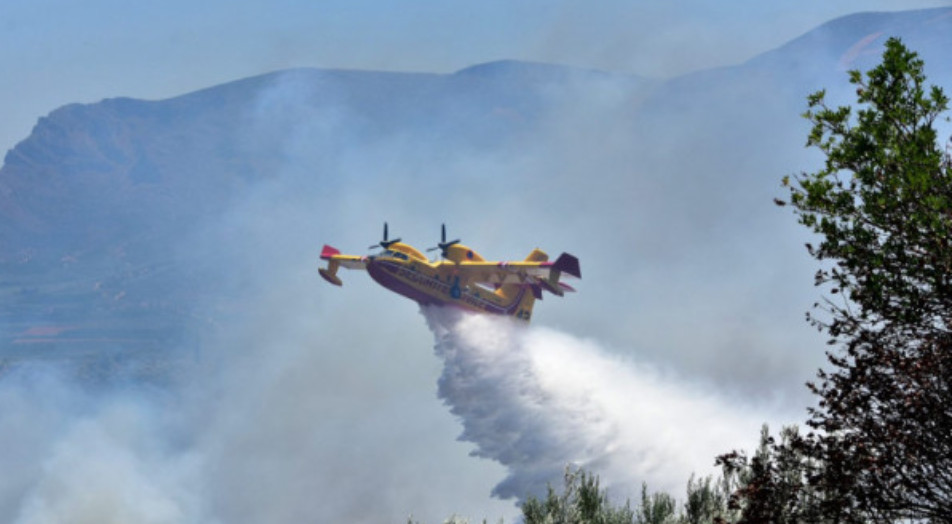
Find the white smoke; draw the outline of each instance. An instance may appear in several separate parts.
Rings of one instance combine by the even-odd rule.
[[[196,356],[159,355],[157,364],[175,360],[156,380],[123,379],[124,368],[87,366],[99,357],[15,363],[2,370],[0,388],[0,521],[16,524],[116,524],[132,522],[150,524],[234,524],[268,522],[403,522],[409,515],[422,522],[437,522],[455,512],[494,518],[512,511],[512,504],[488,498],[493,477],[475,475],[461,443],[452,440],[456,425],[432,392],[438,364],[427,350],[427,331],[416,321],[409,336],[390,320],[380,319],[377,337],[349,329],[333,330],[299,311],[316,312],[304,300],[311,290],[305,286],[299,294],[282,288],[273,295],[283,305],[265,301],[251,316],[231,323]],[[399,349],[416,349],[420,360],[434,364],[431,368],[404,370],[400,363],[409,357],[386,342],[392,337],[408,341]],[[348,361],[355,352],[367,360],[356,365]]]
[[[176,431],[168,396],[159,389],[144,387],[97,390],[78,383],[67,365],[29,364],[7,372],[0,384],[0,460],[4,467],[0,484],[0,520],[17,524],[76,523],[102,524],[134,522],[152,524],[195,522],[201,506],[201,494],[195,490],[198,457],[188,449],[177,446]]]
[[[439,384],[439,394],[465,427],[459,439],[476,444],[473,455],[498,461],[508,469],[508,476],[493,489],[494,496],[523,499],[528,494],[541,495],[549,482],[555,485],[568,464],[599,475],[614,497],[622,499],[635,496],[644,481],[652,488],[679,495],[692,474],[712,474],[715,455],[752,444],[769,410],[730,401],[700,387],[693,387],[653,368],[609,354],[592,341],[582,340],[552,329],[527,326],[508,319],[469,314],[432,307],[423,311],[436,339],[436,353],[446,362]]]
[[[552,329],[515,323],[507,319],[432,308],[423,310],[444,366],[438,381],[438,395],[463,424],[461,440],[477,445],[472,454],[504,465],[475,474],[479,467],[452,438],[455,424],[435,401],[432,413],[397,390],[401,379],[379,379],[373,387],[388,389],[395,400],[381,403],[376,394],[357,402],[353,398],[372,384],[338,379],[356,370],[336,360],[343,351],[360,351],[377,360],[385,358],[355,332],[329,346],[310,322],[269,318],[237,327],[220,344],[222,354],[208,354],[176,371],[176,379],[166,384],[119,383],[96,386],[75,378],[69,366],[37,363],[6,371],[0,381],[0,520],[17,524],[138,522],[150,524],[317,521],[336,522],[375,522],[405,519],[409,515],[428,523],[454,512],[492,518],[512,507],[488,498],[491,482],[505,474],[492,493],[500,499],[521,499],[559,481],[565,465],[574,464],[599,475],[615,498],[635,497],[643,480],[652,488],[679,495],[691,473],[709,474],[715,454],[751,445],[765,413],[689,386],[650,367],[611,356],[596,344]],[[411,387],[420,398],[432,394],[426,378]],[[383,372],[405,356],[395,355]]]

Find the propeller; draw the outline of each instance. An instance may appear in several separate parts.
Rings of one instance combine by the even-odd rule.
[[[383,231],[383,237],[382,241],[377,244],[372,245],[367,249],[372,249],[379,248],[388,249],[391,245],[395,243],[400,242],[401,239],[399,238],[391,240],[388,240],[388,226],[387,222],[384,222]]]
[[[428,253],[439,249],[443,258],[447,258],[447,252],[448,248],[460,242],[460,239],[456,239],[448,242],[446,240],[446,229],[445,223],[441,225],[441,242],[437,246],[427,249]]]

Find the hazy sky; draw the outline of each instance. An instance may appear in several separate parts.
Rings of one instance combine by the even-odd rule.
[[[479,2],[339,0],[305,2],[296,0],[244,1],[207,0],[202,2],[179,0],[145,3],[116,0],[4,0],[0,6],[0,61],[4,68],[0,89],[0,149],[7,150],[27,136],[37,119],[63,104],[120,96],[157,99],[276,69],[301,66],[449,72],[481,62],[507,58],[542,61],[629,72],[650,76],[670,76],[696,69],[737,63],[777,46],[832,18],[860,11],[909,9],[951,5],[950,0],[846,0],[831,2],[785,0],[708,2],[698,0],[573,2],[562,0],[484,0]]]

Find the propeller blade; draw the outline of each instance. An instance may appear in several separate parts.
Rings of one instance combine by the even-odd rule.
[[[397,243],[402,239],[398,238],[391,240],[389,238],[389,232],[388,223],[384,221],[383,232],[383,239],[378,243],[369,247],[368,249],[373,249],[378,248],[389,249],[390,246]]]
[[[436,247],[426,249],[428,252],[433,251],[440,250],[442,258],[447,258],[447,249],[451,246],[459,243],[461,239],[456,239],[449,242],[446,241],[446,227],[444,222],[441,226],[441,240]]]

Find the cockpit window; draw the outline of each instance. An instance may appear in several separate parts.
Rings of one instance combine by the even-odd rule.
[[[384,257],[389,257],[396,258],[402,260],[407,260],[410,258],[406,254],[390,250],[383,250],[379,256]]]

